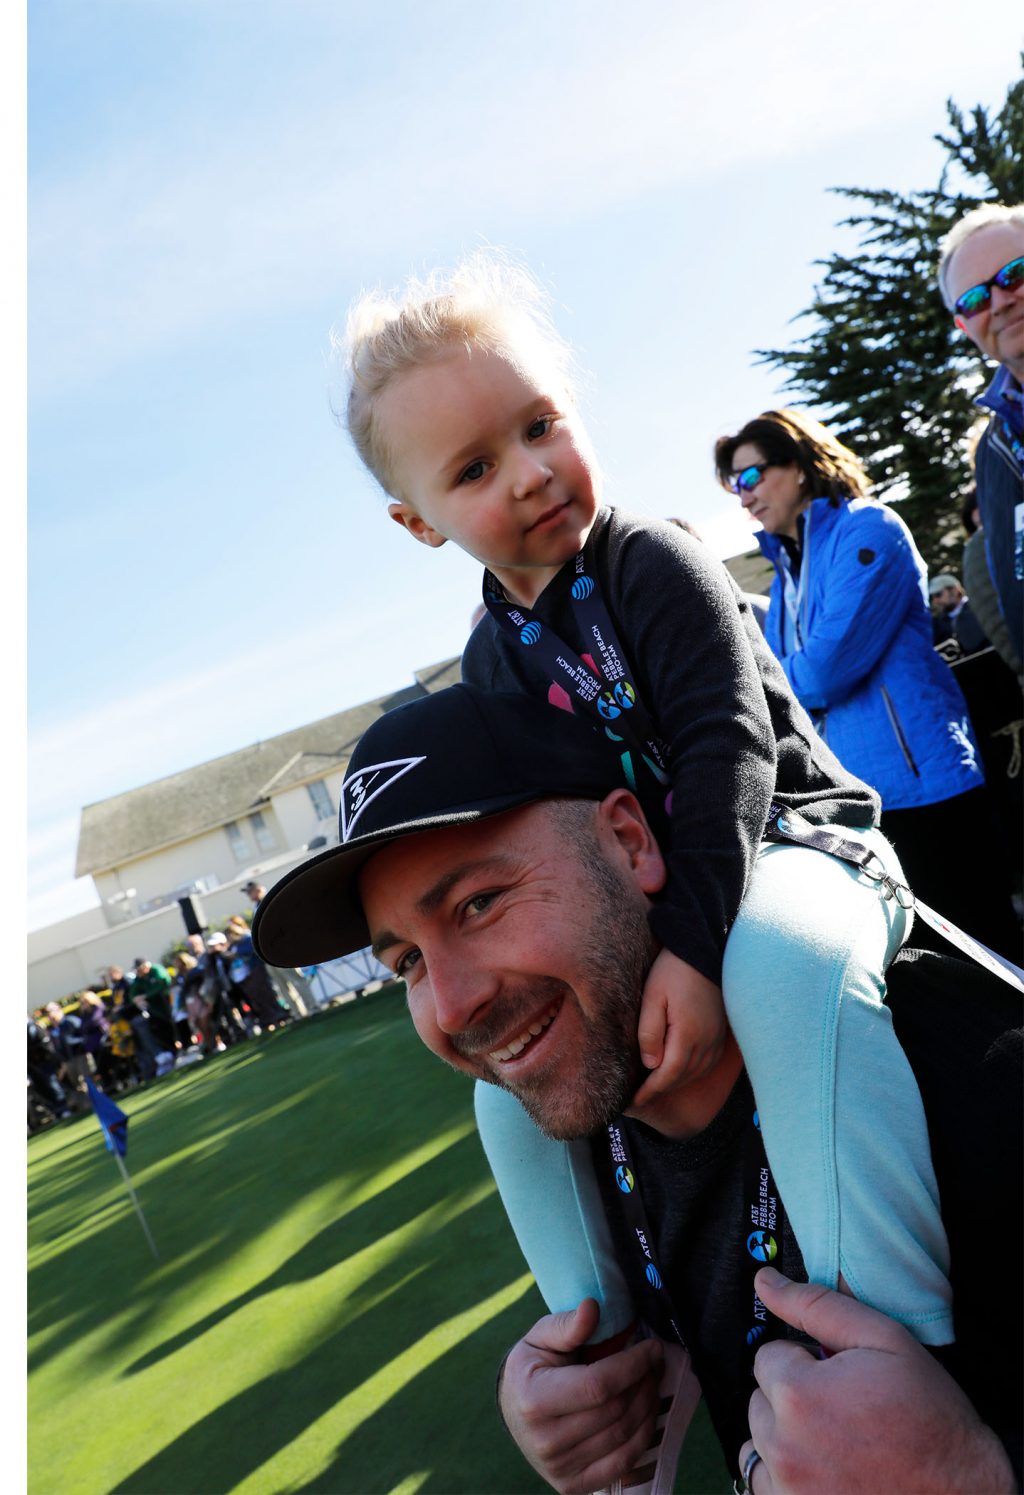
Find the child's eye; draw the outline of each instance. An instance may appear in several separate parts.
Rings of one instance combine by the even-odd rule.
[[[537,440],[542,438],[550,432],[556,418],[552,415],[545,415],[532,422],[527,431],[528,439]]]
[[[466,482],[473,483],[479,481],[483,476],[486,471],[486,464],[481,460],[477,460],[467,466],[460,475],[458,479],[459,484]]]

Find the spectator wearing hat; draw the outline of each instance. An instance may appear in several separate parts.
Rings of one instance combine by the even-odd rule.
[[[205,1008],[205,1050],[208,1054],[230,1046],[249,1036],[236,1005],[236,998],[230,977],[227,950],[228,940],[222,932],[214,931],[207,936],[204,949],[193,970],[189,971],[183,981],[183,992],[187,999],[193,991],[198,993]]]
[[[933,638],[936,645],[955,639],[963,655],[975,653],[988,646],[988,640],[972,610],[967,596],[957,577],[951,573],[941,573],[930,581],[929,590],[933,611]]]

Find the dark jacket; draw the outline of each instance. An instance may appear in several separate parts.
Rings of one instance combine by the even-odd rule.
[[[1024,407],[1021,388],[1006,366],[999,368],[994,379],[977,403],[994,412],[978,445],[975,458],[976,491],[988,564],[1002,614],[1006,621],[1012,645],[1018,654],[1024,653],[1024,559],[1020,552],[1024,542],[1024,529],[1018,529],[1016,519],[1024,498]]]
[[[714,982],[720,982],[722,949],[743,897],[773,797],[818,823],[835,822],[855,827],[877,824],[878,798],[837,761],[797,702],[746,603],[726,569],[705,546],[674,525],[603,508],[586,547],[589,562],[630,665],[633,680],[667,748],[671,785],[671,843],[668,885],[650,919],[657,940]],[[549,680],[538,672],[529,650],[487,616],[473,631],[463,657],[463,679],[482,688],[549,695]],[[582,647],[569,590],[575,562],[570,561],[547,587],[530,611],[576,651]]]

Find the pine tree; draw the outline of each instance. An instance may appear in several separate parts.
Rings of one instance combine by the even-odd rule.
[[[832,431],[863,459],[879,494],[900,502],[900,512],[915,535],[930,570],[950,568],[951,545],[962,538],[957,511],[972,478],[971,437],[980,415],[972,400],[987,381],[986,365],[972,344],[956,330],[937,289],[935,275],[941,238],[967,212],[984,201],[1020,202],[1024,194],[1024,76],[1012,85],[996,117],[980,104],[966,116],[950,99],[947,103],[948,132],[934,137],[948,154],[936,189],[905,194],[868,188],[830,188],[863,207],[841,222],[859,232],[861,250],[851,256],[837,253],[816,262],[825,269],[812,303],[797,319],[813,318],[811,330],[788,350],[757,350],[758,359],[788,371],[784,386],[800,404],[813,405]]]

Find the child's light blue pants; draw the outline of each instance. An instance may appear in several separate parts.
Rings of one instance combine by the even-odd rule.
[[[723,990],[729,1021],[744,1056],[775,1181],[801,1248],[810,1280],[835,1288],[840,1272],[856,1296],[904,1324],[924,1344],[943,1344],[953,1339],[948,1253],[920,1093],[884,1003],[884,971],[908,935],[913,917],[855,867],[804,846],[763,845],[723,957]],[[636,1314],[616,1261],[586,1142],[559,1144],[543,1137],[513,1098],[493,1085],[477,1084],[476,1105],[479,1132],[513,1229],[549,1310],[573,1309],[585,1295],[598,1299],[602,1315],[595,1341],[626,1328]],[[876,851],[890,873],[902,876],[895,852],[877,830],[856,833]]]

